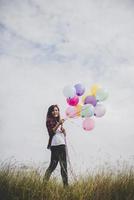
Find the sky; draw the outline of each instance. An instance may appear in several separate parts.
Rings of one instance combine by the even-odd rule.
[[[88,92],[93,84],[97,83],[108,90],[109,96],[107,100],[103,102],[106,108],[106,114],[101,118],[95,118],[95,127],[92,131],[87,132],[82,129],[82,119],[73,119],[65,122],[65,126],[67,134],[67,140],[68,152],[72,166],[77,173],[81,172],[83,173],[97,166],[106,166],[106,163],[117,163],[119,160],[134,164],[134,130],[133,126],[134,112],[134,51],[134,2],[131,0],[121,0],[117,1],[103,0],[30,0],[0,0],[0,159],[8,161],[15,160],[19,163],[34,163],[46,168],[48,166],[50,158],[50,151],[46,149],[48,138],[48,134],[45,125],[46,115],[48,107],[52,104],[59,104],[61,115],[65,117],[65,111],[68,106],[63,93],[63,88],[68,85],[73,86],[78,83],[82,83]]]

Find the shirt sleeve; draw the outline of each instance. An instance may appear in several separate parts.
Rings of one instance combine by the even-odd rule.
[[[50,120],[47,120],[46,124],[49,135],[51,135],[53,132],[54,134],[53,129],[56,125],[56,122],[54,120],[48,119]]]

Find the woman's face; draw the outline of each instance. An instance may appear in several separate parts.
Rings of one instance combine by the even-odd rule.
[[[58,117],[59,115],[59,111],[57,107],[54,107],[54,110],[52,112],[53,117]]]

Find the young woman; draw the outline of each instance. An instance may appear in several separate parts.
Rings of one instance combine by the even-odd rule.
[[[47,114],[46,125],[49,135],[49,140],[47,148],[51,150],[51,159],[50,164],[48,168],[45,173],[44,180],[44,181],[48,181],[52,173],[55,169],[59,161],[61,169],[61,174],[64,186],[67,186],[68,184],[67,164],[66,151],[66,145],[65,141],[66,133],[64,128],[63,127],[64,119],[60,119],[60,111],[58,106],[56,105],[51,105],[48,110]]]

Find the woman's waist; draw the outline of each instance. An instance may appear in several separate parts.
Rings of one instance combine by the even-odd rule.
[[[66,145],[65,144],[62,144],[58,145],[51,145],[51,150],[61,149],[65,149],[66,147]]]

